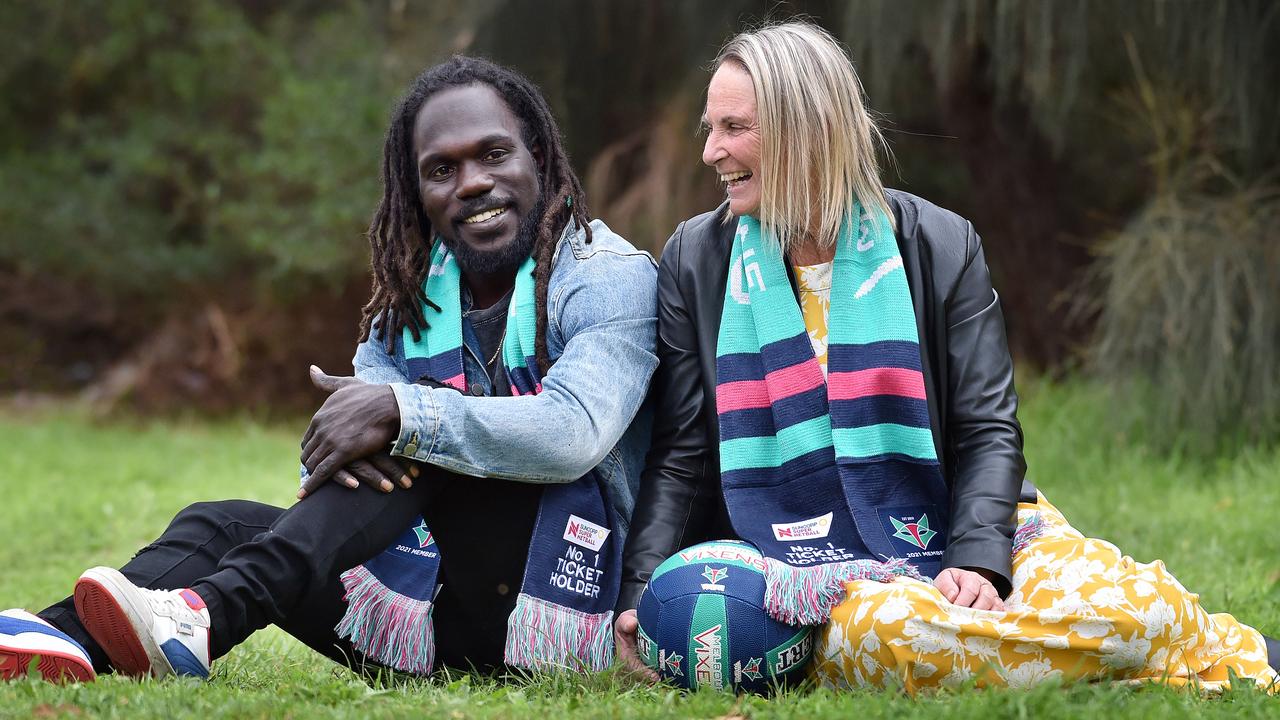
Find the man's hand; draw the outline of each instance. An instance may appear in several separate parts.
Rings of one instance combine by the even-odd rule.
[[[660,679],[656,672],[644,664],[638,655],[637,649],[638,621],[635,610],[627,610],[616,618],[614,627],[615,641],[615,651],[625,670],[638,679],[656,683]]]
[[[331,394],[314,416],[303,438],[301,459],[310,476],[298,494],[301,498],[335,476],[340,470],[358,460],[364,460],[380,452],[385,453],[396,434],[399,422],[398,406],[391,388],[387,385],[365,383],[356,378],[331,376],[312,365],[310,378],[316,387]],[[370,462],[368,466],[360,465],[362,472],[377,467]],[[380,487],[382,480],[371,475]],[[351,478],[342,478],[349,486]]]
[[[420,472],[416,462],[401,458],[393,458],[389,453],[384,451],[352,462],[336,471],[333,476],[333,480],[353,489],[363,484],[386,493],[391,492],[397,484],[402,488],[409,489]],[[299,492],[298,498],[301,499],[315,488],[309,480]]]
[[[959,568],[948,568],[941,571],[934,580],[934,585],[950,603],[981,610],[1005,611],[1005,606],[993,584],[986,578],[977,572]]]

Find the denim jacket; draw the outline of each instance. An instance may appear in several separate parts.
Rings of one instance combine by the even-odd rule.
[[[400,430],[391,453],[462,474],[534,483],[571,483],[593,468],[598,469],[623,526],[617,530],[625,537],[650,437],[650,413],[641,411],[656,363],[656,264],[649,254],[638,250],[599,220],[591,222],[592,242],[585,243],[585,233],[567,228],[557,249],[547,297],[547,348],[554,365],[542,380],[543,391],[536,396],[482,397],[494,395],[474,333],[464,322],[464,370],[470,393],[417,385],[408,374],[402,339],[397,337],[389,354],[382,339],[373,336],[358,346],[353,362],[357,377],[367,382],[390,384],[400,409]]]

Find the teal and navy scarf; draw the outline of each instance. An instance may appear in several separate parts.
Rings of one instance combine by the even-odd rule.
[[[831,609],[843,599],[845,581],[866,578],[888,580],[898,575],[933,577],[939,570],[947,539],[950,495],[941,474],[933,441],[913,307],[901,256],[888,219],[882,213],[874,218],[858,205],[856,227],[845,226],[836,244],[828,325],[828,371],[825,381],[778,248],[764,239],[757,219],[742,216],[735,236],[717,348],[717,395],[722,486],[734,528],[767,556],[766,605],[771,615],[787,623],[810,625],[828,620]]]
[[[594,470],[573,483],[545,486],[532,537],[521,591],[508,624],[505,659],[509,665],[533,669],[603,670],[612,660],[612,612],[620,587],[620,552],[612,506]],[[431,615],[440,564],[439,549],[427,525],[421,520],[379,556],[341,575],[349,608],[335,630],[366,656],[397,669],[422,674],[430,673],[434,659],[434,637]],[[460,286],[461,272],[452,254],[436,239],[424,292],[439,308],[416,341],[407,328],[402,335],[410,377],[428,377],[456,389],[464,389]],[[517,273],[501,352],[513,395],[529,395],[541,392],[541,376],[535,357],[536,312],[533,275],[534,261],[530,257]]]

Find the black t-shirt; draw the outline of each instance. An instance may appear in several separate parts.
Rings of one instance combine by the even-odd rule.
[[[510,396],[510,391],[501,354],[497,351],[505,335],[507,313],[512,294],[510,290],[505,296],[488,308],[467,311],[464,315],[466,321],[470,323],[478,341],[481,363],[485,365],[485,370],[492,382],[494,396]]]
[[[502,666],[508,619],[521,588],[528,550],[543,490],[536,484],[458,475],[431,468],[439,473],[440,488],[423,514],[435,536],[441,552],[441,587],[433,614],[436,633],[438,665],[486,670]],[[504,337],[510,293],[491,307],[467,312],[464,321],[470,323],[481,352],[481,364],[494,357]],[[510,396],[510,389],[500,356],[485,368],[492,380],[493,396]],[[470,389],[477,378],[468,377]]]

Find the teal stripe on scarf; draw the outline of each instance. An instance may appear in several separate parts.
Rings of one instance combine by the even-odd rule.
[[[505,365],[511,372],[509,376],[514,395],[535,394],[541,391],[540,372],[532,372],[528,376],[524,371],[538,370],[529,368],[529,360],[535,357],[536,322],[537,318],[534,272],[535,264],[531,256],[517,272],[513,297],[508,309],[508,320],[502,353]],[[536,384],[530,387],[522,387],[523,382],[516,382],[527,378]]]
[[[803,330],[803,318],[798,305],[772,307],[773,312],[765,314],[753,313],[748,299],[771,288],[790,295],[790,281],[778,249],[775,245],[758,242],[761,224],[754,218],[745,216],[740,219],[732,252],[726,303],[723,313],[717,348],[717,356],[738,353],[758,353],[762,346],[794,336],[797,324]],[[756,242],[746,242],[749,237],[757,238]]]
[[[457,289],[460,285],[461,272],[452,254],[437,236],[432,246],[428,275],[423,285],[424,292],[441,310],[435,314],[429,306],[424,306],[431,332],[421,332],[418,339],[414,340],[412,331],[406,327],[403,333],[404,348],[406,359],[433,357],[462,346],[461,315],[461,299]]]
[[[810,452],[831,446],[832,433],[829,415],[822,416],[779,430],[776,436],[747,437],[726,441],[721,444],[721,471],[755,468],[774,468]]]
[[[881,423],[874,425],[851,428],[840,428],[832,431],[834,444],[838,447],[847,447],[853,457],[873,457],[885,448],[893,448],[892,452],[925,461],[936,460],[936,450],[931,429],[907,426],[894,423]]]
[[[832,291],[828,322],[830,344],[862,345],[882,341],[905,341],[918,344],[918,334],[905,271],[888,218],[880,214],[874,219],[857,206],[857,236],[852,238],[838,250],[834,259]],[[847,236],[848,227],[842,235]]]

